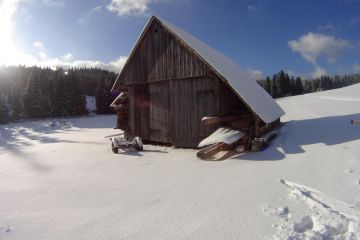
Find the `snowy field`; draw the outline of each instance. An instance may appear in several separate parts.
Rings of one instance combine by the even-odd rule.
[[[360,126],[350,125],[350,119],[360,119],[360,84],[351,87],[325,92],[281,99],[279,103],[287,113],[281,120],[286,123],[269,149],[260,153],[250,153],[220,162],[209,162],[196,159],[196,150],[182,149],[145,145],[144,152],[114,155],[111,151],[109,137],[120,133],[112,128],[115,123],[115,116],[98,116],[85,118],[48,120],[4,125],[0,126],[0,239],[40,240],[45,239],[203,239],[360,239]]]

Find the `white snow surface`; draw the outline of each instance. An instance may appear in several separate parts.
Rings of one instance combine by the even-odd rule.
[[[218,129],[209,136],[201,141],[197,147],[202,148],[216,143],[220,143],[222,142],[227,144],[231,144],[235,142],[241,138],[246,134],[240,131],[225,127],[219,127]]]
[[[92,113],[90,112],[95,112],[96,110],[96,98],[93,96],[86,96],[86,108],[88,111],[88,112]]]
[[[249,74],[241,69],[233,62],[228,58],[182,29],[162,19],[159,19],[166,28],[180,38],[185,42],[217,71],[221,75],[227,80],[230,86],[249,106],[265,123],[270,123],[284,115],[284,111],[266,91],[255,81],[251,79]]]
[[[287,113],[282,120],[285,124],[270,147],[263,152],[240,155],[224,161],[212,162],[198,160],[195,150],[146,145],[143,152],[132,151],[122,154],[112,154],[109,137],[120,134],[119,130],[113,130],[116,116],[98,116],[82,118],[44,120],[11,124],[0,126],[0,239],[38,239],[191,239],[360,239],[359,211],[360,207],[360,127],[349,124],[351,119],[360,119],[360,106],[358,101],[352,101],[360,98],[360,84],[344,88],[325,92],[280,99],[278,102]]]

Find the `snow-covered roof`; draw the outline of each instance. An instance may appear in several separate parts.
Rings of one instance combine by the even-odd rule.
[[[271,123],[286,113],[283,110],[267,92],[255,81],[251,79],[248,73],[240,69],[236,64],[219,52],[213,49],[190,34],[178,27],[162,19],[156,18],[161,22],[163,26],[178,37],[184,42],[214,69],[230,86],[238,95],[252,110],[255,113],[266,123]]]

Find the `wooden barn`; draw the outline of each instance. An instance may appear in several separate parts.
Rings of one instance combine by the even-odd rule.
[[[226,126],[246,132],[248,136],[257,137],[275,126],[284,112],[268,93],[235,64],[223,55],[178,27],[154,16],[148,22],[131,52],[126,63],[113,86],[112,91],[117,93],[126,92],[128,100],[125,108],[127,123],[120,128],[124,129],[129,137],[139,136],[145,141],[157,143],[171,144],[180,147],[197,147],[200,141],[210,135],[220,126]],[[203,121],[203,117],[210,117]]]

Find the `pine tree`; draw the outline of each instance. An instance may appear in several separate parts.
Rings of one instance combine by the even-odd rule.
[[[50,96],[52,108],[52,116],[56,117],[67,116],[68,114],[66,111],[66,100],[65,102],[66,96],[65,87],[64,70],[61,68],[53,72],[53,81],[49,91],[50,91]]]
[[[277,98],[279,97],[278,90],[278,80],[277,75],[274,75],[272,81],[271,90],[271,94],[273,98]]]
[[[3,95],[0,91],[0,124],[3,124],[9,122],[9,110],[6,104],[5,98],[4,93]]]
[[[22,118],[23,108],[22,104],[23,102],[22,97],[23,97],[20,91],[14,87],[11,92],[10,97],[10,101],[9,101],[11,106],[10,117],[12,121],[18,120]]]
[[[301,79],[300,77],[297,77],[295,81],[295,88],[294,86],[295,91],[294,93],[295,95],[299,95],[304,93],[304,91]]]
[[[42,118],[50,116],[50,100],[48,96],[45,92],[42,85],[45,80],[41,75],[41,68],[34,67],[29,77],[27,86],[26,91],[24,97],[24,118]]]
[[[65,95],[65,99],[64,99],[66,107],[66,111],[69,115],[74,116],[84,115],[86,112],[85,106],[86,104],[85,100],[85,96],[81,93],[80,84],[76,77],[76,73],[72,70],[68,69],[70,70],[67,70],[67,74],[64,74],[65,85],[64,86]]]
[[[265,81],[264,87],[265,85],[265,89],[271,96],[271,82],[270,77],[267,77]]]
[[[111,88],[112,84],[111,79],[106,79],[108,80],[102,79],[99,83],[97,90],[96,96],[96,105],[97,111],[96,109],[97,114],[109,114],[113,113],[112,108],[111,110],[110,105],[113,100],[113,98],[111,94]]]

